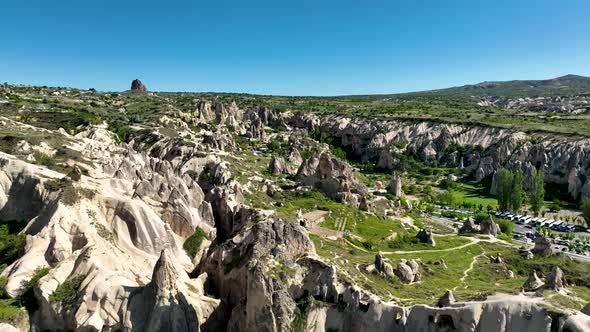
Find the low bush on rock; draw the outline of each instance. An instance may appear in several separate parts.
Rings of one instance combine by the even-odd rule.
[[[96,192],[92,189],[77,187],[72,182],[65,179],[52,179],[45,182],[44,186],[47,190],[55,192],[56,191],[62,191],[61,202],[69,206],[74,205],[79,202],[81,198],[91,199],[95,196]]]
[[[0,225],[0,269],[11,263],[18,257],[18,252],[21,246],[22,241],[24,241],[26,235],[17,231],[10,229],[9,225]]]
[[[305,331],[306,327],[307,319],[309,312],[313,307],[317,301],[310,295],[308,295],[299,299],[296,304],[297,307],[295,317],[291,324],[291,331]]]
[[[38,267],[34,272],[33,276],[27,281],[23,283],[22,292],[17,300],[19,304],[23,306],[30,312],[35,312],[38,308],[38,304],[36,299],[34,295],[34,288],[37,284],[39,280],[49,273],[50,268],[46,267]]]
[[[75,308],[78,302],[79,290],[84,278],[83,276],[75,276],[67,279],[60,285],[56,289],[49,297],[50,303],[58,303],[63,309],[68,310]]]
[[[23,308],[19,307],[15,301],[11,299],[0,299],[0,322],[9,324],[18,325],[18,322],[25,320],[26,321],[28,320],[28,316],[26,312]]]
[[[191,236],[186,239],[183,245],[183,247],[186,252],[191,258],[195,257],[201,244],[203,240],[206,236],[205,232],[200,228],[196,226],[195,232]]]

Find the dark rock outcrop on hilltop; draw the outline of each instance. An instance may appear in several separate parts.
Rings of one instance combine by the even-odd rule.
[[[131,86],[130,90],[134,92],[147,92],[147,87],[138,79],[134,79],[131,84]]]
[[[358,207],[361,201],[361,197],[367,195],[368,191],[365,185],[358,181],[354,175],[351,167],[345,162],[333,156],[327,151],[315,152],[311,157],[302,163],[296,175],[296,179],[300,184],[316,188],[332,199]]]

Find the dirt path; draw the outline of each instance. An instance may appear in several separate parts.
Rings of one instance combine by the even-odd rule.
[[[435,249],[421,250],[401,251],[397,251],[381,252],[384,254],[412,254],[419,253],[440,252],[445,252],[457,250],[465,248],[481,242],[481,239],[477,238],[466,237],[472,242],[470,242],[456,247],[441,249]]]
[[[485,252],[482,253],[473,257],[472,262],[471,262],[469,267],[463,272],[463,277],[460,278],[460,282],[464,283],[466,278],[471,270],[473,270],[474,266],[479,258],[481,257],[485,257]],[[465,288],[467,288],[467,285],[465,285]],[[455,289],[458,287],[456,286],[454,289]]]
[[[358,250],[362,251],[366,253],[369,253],[369,251],[354,244],[345,238],[344,237],[344,241],[349,245]]]

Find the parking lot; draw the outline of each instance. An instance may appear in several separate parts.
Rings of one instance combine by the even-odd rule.
[[[545,218],[522,215],[516,215],[508,213],[496,212],[495,215],[496,217],[512,221],[516,224],[521,225],[525,228],[533,229],[536,227],[545,227],[555,232],[561,232],[559,233],[570,232],[579,233],[581,234],[590,235],[590,231],[588,228],[581,225],[569,224],[565,222],[560,220],[556,220]]]

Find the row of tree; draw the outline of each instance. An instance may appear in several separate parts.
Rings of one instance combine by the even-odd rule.
[[[503,169],[498,172],[496,184],[496,194],[500,211],[520,211],[527,202],[536,216],[541,210],[543,204],[545,192],[544,185],[544,174],[542,170],[534,170],[532,176],[530,187],[527,193],[525,193],[524,186],[524,177],[522,171],[518,170],[514,173],[507,169]]]

